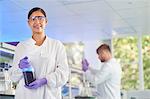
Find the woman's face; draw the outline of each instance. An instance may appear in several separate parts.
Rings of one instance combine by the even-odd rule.
[[[29,25],[32,30],[33,33],[40,33],[38,34],[43,33],[44,33],[44,30],[47,23],[47,20],[45,16],[39,11],[36,11],[32,13],[28,21]]]

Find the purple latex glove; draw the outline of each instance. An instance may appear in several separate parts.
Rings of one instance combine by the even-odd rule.
[[[89,64],[87,60],[85,59],[83,59],[82,62],[82,69],[85,73],[88,69],[89,67]]]
[[[22,69],[27,68],[31,66],[28,60],[28,57],[26,55],[24,58],[20,60],[19,64],[18,64],[20,69]]]
[[[37,88],[42,86],[46,84],[47,84],[47,79],[45,78],[41,78],[43,79],[38,79],[33,82],[28,85],[30,86],[27,86],[25,85],[26,88],[31,89],[37,89]]]

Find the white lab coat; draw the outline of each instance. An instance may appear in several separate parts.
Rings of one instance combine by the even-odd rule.
[[[51,39],[47,37],[46,38],[44,42],[41,46],[37,46],[35,45],[35,41],[31,38],[18,44],[16,49],[13,63],[14,63],[12,68],[10,70],[12,82],[19,82],[17,86],[15,95],[15,99],[61,99],[61,87],[67,82],[69,73],[69,69],[68,65],[67,60],[65,49],[63,45],[60,41]],[[23,86],[25,85],[23,75],[21,71],[18,67],[18,66],[20,59],[25,58],[23,57],[28,56],[31,64],[33,67],[35,71],[35,74],[37,79],[44,78],[44,76],[47,80],[49,82],[45,85],[36,89],[28,89]]]
[[[90,68],[86,73],[86,79],[90,80],[89,81],[97,86],[97,98],[100,99],[118,99],[122,98],[120,96],[120,91],[121,75],[121,68],[120,66],[114,58],[113,58],[108,61],[104,63],[103,64],[100,70],[94,70]]]

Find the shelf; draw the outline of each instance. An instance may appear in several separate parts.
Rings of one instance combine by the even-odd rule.
[[[83,74],[83,71],[79,69],[71,67],[71,74],[73,72],[81,74]]]
[[[69,85],[68,83],[64,86],[74,88],[79,88],[79,86],[77,86]]]
[[[1,45],[0,50],[8,53],[14,54],[15,49],[16,47],[12,45],[5,43],[1,43]]]

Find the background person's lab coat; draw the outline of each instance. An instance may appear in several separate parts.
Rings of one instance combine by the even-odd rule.
[[[100,99],[120,99],[120,91],[121,75],[121,68],[120,66],[114,58],[111,59],[107,62],[103,63],[103,64],[100,70],[96,70],[89,68],[89,70],[87,70],[85,76],[86,74],[86,79],[90,81],[92,83],[97,86],[97,98]]]
[[[66,83],[68,79],[69,71],[66,54],[65,49],[61,42],[46,37],[45,41],[44,42],[41,46],[37,46],[36,47],[35,42],[32,38],[26,41],[19,43],[16,49],[15,55],[14,58],[14,64],[10,71],[11,73],[11,79],[15,82],[19,82],[16,89],[15,99],[61,99],[61,87]],[[23,86],[25,85],[22,71],[18,68],[19,60],[26,56],[28,56],[31,63],[35,71],[36,79],[44,78],[45,77],[46,78],[48,82],[47,84],[36,89],[28,89]]]

